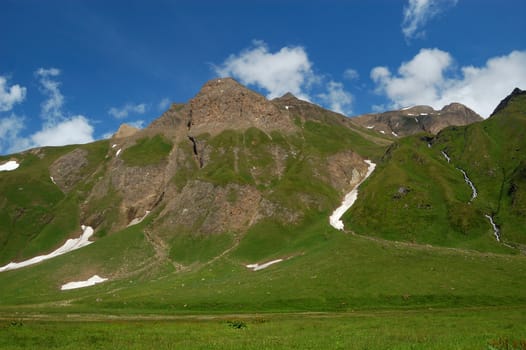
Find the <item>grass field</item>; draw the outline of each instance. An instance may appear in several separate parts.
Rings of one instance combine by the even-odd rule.
[[[167,318],[150,317],[130,319],[113,316],[69,316],[67,321],[57,317],[45,320],[32,317],[0,320],[0,349],[7,349],[149,349],[153,348],[160,349],[489,349],[524,349],[526,345],[526,308],[499,309],[487,308],[438,310],[374,312],[285,314],[255,314],[211,316],[194,316]]]

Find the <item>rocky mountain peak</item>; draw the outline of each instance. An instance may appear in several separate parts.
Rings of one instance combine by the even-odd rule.
[[[221,78],[206,82],[195,97],[180,111],[187,121],[188,132],[194,135],[207,132],[213,135],[227,129],[241,130],[256,127],[264,131],[277,130],[290,130],[296,128],[287,114],[260,94],[247,88],[231,78]]]
[[[122,138],[129,137],[133,135],[139,131],[139,129],[134,127],[127,124],[122,124],[119,128],[117,132],[113,135],[113,138]]]

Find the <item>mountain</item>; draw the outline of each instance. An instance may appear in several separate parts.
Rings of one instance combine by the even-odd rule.
[[[188,103],[176,103],[142,131],[124,125],[111,139],[84,145],[39,148],[0,158],[0,313],[5,317],[42,314],[162,315],[167,317],[200,313],[345,312],[368,309],[425,310],[447,308],[513,308],[525,306],[523,275],[526,267],[523,251],[525,219],[525,95],[515,93],[492,118],[465,126],[450,126],[433,135],[429,133],[396,138],[357,125],[355,121],[287,94],[271,101],[231,79],[210,80]],[[343,229],[331,225],[329,217],[355,199],[354,203],[343,217]],[[30,259],[38,263],[13,270]]]
[[[4,191],[2,206],[0,264],[31,257],[37,252],[44,252],[58,246],[68,237],[76,235],[81,224],[94,228],[96,237],[101,237],[123,229],[149,215],[151,219],[150,235],[166,247],[183,236],[242,234],[250,228],[267,223],[289,225],[301,223],[312,213],[328,212],[344,193],[361,180],[367,169],[365,158],[379,158],[390,141],[352,124],[344,117],[288,95],[272,101],[228,78],[209,81],[187,104],[176,104],[142,131],[123,124],[111,140],[98,142],[90,145],[35,149],[12,157],[21,164],[20,171],[2,174]]]
[[[525,180],[526,150],[526,93],[516,90],[504,100],[491,117],[484,121],[467,125],[446,128],[433,137],[415,136],[407,137],[392,145],[385,154],[381,163],[363,190],[363,198],[348,212],[347,223],[357,231],[385,238],[460,247],[476,247],[480,249],[495,249],[496,234],[493,223],[499,231],[500,248],[505,249],[510,246],[523,248],[526,241]],[[379,211],[384,213],[380,221],[374,214]]]
[[[361,126],[376,131],[380,133],[397,137],[401,137],[411,135],[422,132],[436,134],[441,130],[449,126],[462,126],[481,121],[484,119],[467,107],[459,103],[452,103],[437,111],[428,106],[414,106],[409,108],[381,113],[373,114],[366,114],[352,118],[352,121]]]

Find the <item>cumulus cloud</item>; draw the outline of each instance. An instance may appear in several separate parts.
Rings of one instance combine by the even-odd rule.
[[[483,67],[467,66],[454,69],[452,56],[447,52],[437,49],[422,49],[411,61],[402,63],[398,70],[398,74],[394,74],[386,67],[374,67],[371,72],[371,78],[376,84],[376,91],[387,96],[391,101],[390,108],[398,108],[418,104],[429,105],[437,109],[452,102],[459,102],[466,105],[484,117],[488,117],[501,99],[507,95],[516,87],[524,88],[526,84],[526,51],[514,51],[507,55],[490,58]]]
[[[25,99],[26,93],[26,88],[19,85],[18,84],[9,86],[7,84],[7,80],[4,76],[0,76],[0,112],[5,112],[11,110],[15,104],[20,103]]]
[[[309,98],[304,90],[317,78],[312,70],[312,65],[304,48],[300,46],[287,46],[274,53],[270,52],[266,44],[261,41],[254,41],[253,46],[244,50],[237,55],[231,55],[220,65],[214,67],[215,72],[221,77],[231,76],[239,79],[242,84],[249,85],[254,85],[269,92],[267,98],[273,98],[281,96],[286,93],[290,92],[297,96],[308,100]]]
[[[236,54],[230,55],[222,64],[213,67],[216,73],[222,77],[230,76],[235,78],[245,85],[250,85],[265,90],[269,99],[281,96],[288,92],[303,100],[319,102],[329,108],[341,113],[350,113],[353,99],[351,94],[345,90],[343,84],[333,81],[322,75],[314,73],[313,66],[305,49],[300,46],[286,46],[275,52],[270,52],[268,47],[263,41],[254,41],[252,46]],[[357,79],[357,71],[349,70],[345,73],[349,79]]]
[[[94,141],[93,136],[94,128],[90,124],[87,118],[81,115],[77,115],[70,118],[53,126],[44,128],[29,137],[33,146],[57,146],[71,144],[80,144]]]
[[[42,124],[40,130],[32,133],[27,136],[21,136],[21,132],[25,127],[26,118],[13,115],[0,119],[0,152],[4,153],[7,152],[12,153],[21,151],[29,148],[45,146],[59,146],[69,144],[73,144],[86,143],[94,141],[93,135],[94,129],[90,122],[85,116],[79,115],[67,116],[63,109],[64,103],[64,97],[60,90],[60,82],[56,79],[60,74],[60,70],[56,68],[41,68],[35,71],[35,76],[40,84],[39,89],[46,98],[41,105],[41,116]]]
[[[133,127],[140,129],[144,128],[146,122],[143,120],[138,120],[131,122],[127,122],[127,124]]]
[[[166,110],[169,106],[171,101],[169,98],[164,98],[159,102],[158,107],[158,108],[161,112],[162,111]]]
[[[121,107],[113,107],[108,110],[108,114],[109,114],[118,119],[123,119],[127,117],[131,114],[143,114],[145,113],[147,109],[147,105],[143,103],[139,104],[134,104],[128,103]]]
[[[433,18],[447,9],[456,5],[459,0],[409,0],[407,6],[404,7],[403,14],[402,31],[406,39],[407,40],[419,37],[423,37],[425,34],[424,26]]]
[[[45,122],[51,126],[63,119],[63,114],[62,110],[64,102],[64,97],[60,90],[60,82],[52,78],[60,76],[60,70],[56,68],[51,68],[47,69],[43,68],[39,68],[35,73],[38,78],[41,85],[40,88],[42,93],[48,97],[41,105],[41,115],[45,120]]]
[[[359,78],[359,74],[356,70],[349,68],[344,71],[344,78],[351,81]]]
[[[348,92],[344,90],[343,84],[338,82],[330,81],[327,85],[327,92],[319,94],[318,96],[321,100],[325,104],[332,110],[339,113],[350,115],[352,112],[352,105],[353,99],[352,95]]]

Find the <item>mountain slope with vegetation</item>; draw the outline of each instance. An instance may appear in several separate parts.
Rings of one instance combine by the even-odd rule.
[[[524,173],[526,138],[526,93],[516,91],[498,111],[485,121],[464,126],[446,128],[437,135],[420,135],[408,137],[392,145],[387,152],[377,170],[363,188],[363,196],[347,215],[347,222],[355,231],[391,239],[460,247],[469,247],[499,251],[507,249],[511,246],[522,247],[526,242],[526,216],[524,210],[524,198],[526,191],[524,184]],[[494,230],[489,218],[490,216],[499,230],[501,244],[497,244]],[[477,195],[466,181],[462,170],[474,186]],[[381,219],[373,214],[379,211],[384,213]]]

